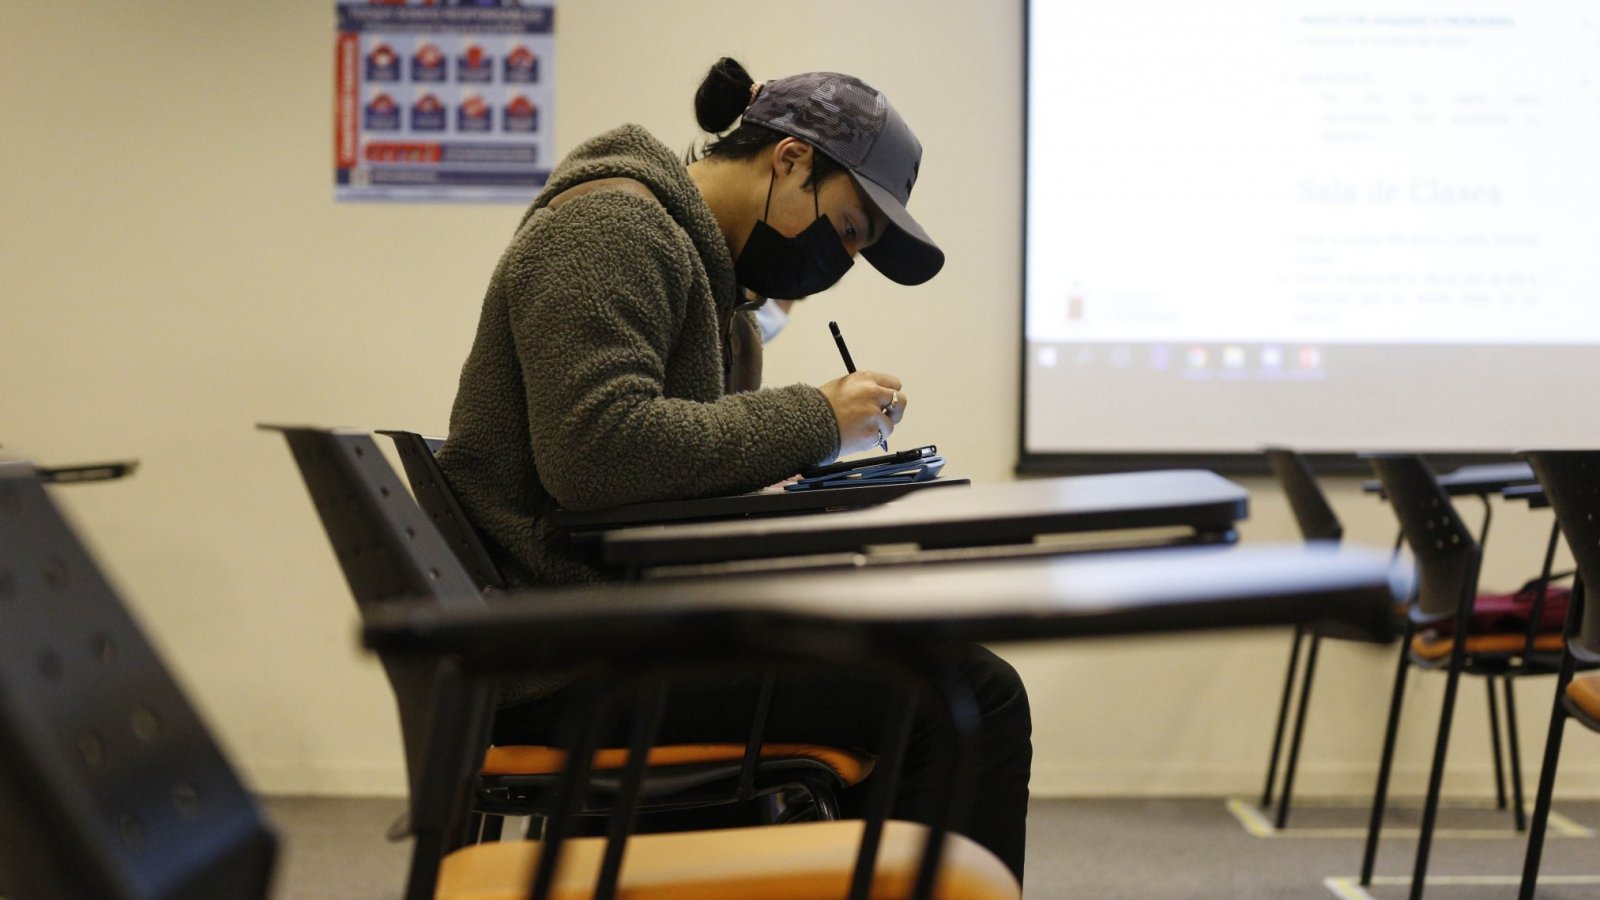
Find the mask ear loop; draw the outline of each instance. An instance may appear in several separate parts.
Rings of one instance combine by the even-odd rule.
[[[813,181],[811,191],[813,193],[814,207],[814,211],[818,220],[822,218],[820,211],[818,194],[820,186],[814,179],[814,155],[813,160],[812,175]]]
[[[769,174],[769,189],[766,199],[766,203],[761,221],[768,221],[770,212],[770,202],[775,182],[775,173]]]

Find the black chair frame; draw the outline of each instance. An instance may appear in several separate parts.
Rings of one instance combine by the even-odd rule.
[[[1272,806],[1286,730],[1292,704],[1295,711],[1286,764],[1273,825],[1280,830],[1287,826],[1303,733],[1322,636],[1316,629],[1297,625],[1292,636],[1291,652],[1275,726],[1267,774],[1260,805],[1264,811]],[[1286,448],[1269,448],[1264,451],[1270,466],[1284,490],[1302,536],[1309,542],[1339,542],[1343,536],[1343,527],[1303,456]],[[1304,672],[1299,669],[1302,646],[1307,648]]]
[[[484,595],[424,512],[411,499],[368,433],[305,427],[262,426],[284,434],[363,616],[395,602],[423,598],[444,606],[482,606]],[[763,709],[754,710],[752,734],[741,760],[650,769],[641,790],[642,810],[656,812],[735,804],[778,794],[791,801],[790,816],[802,813],[825,819],[838,817],[839,777],[827,764],[807,758],[762,758],[761,747]],[[542,817],[552,806],[562,781],[560,774],[481,774],[476,775],[473,806],[484,818],[466,823],[467,833],[488,840],[499,838],[503,815]],[[431,723],[437,709],[432,693],[437,674],[430,663],[381,657],[395,694],[405,743],[409,785],[415,799]],[[615,807],[608,797],[622,785],[616,773],[606,773],[591,780],[589,798],[574,814],[606,817]],[[480,762],[489,746],[487,718],[476,736]],[[438,495],[453,500],[441,481]],[[405,829],[397,826],[391,836],[404,835]]]
[[[1281,830],[1287,827],[1305,722],[1323,635],[1303,627],[1295,629],[1276,721],[1260,807],[1264,812],[1272,808],[1276,789],[1278,806],[1273,814],[1273,826]],[[1264,450],[1272,470],[1284,490],[1302,536],[1308,541],[1340,542],[1344,529],[1305,458],[1291,449],[1274,447]],[[1497,696],[1493,677],[1486,677],[1487,697],[1496,804],[1502,810],[1508,807]],[[1512,759],[1521,759],[1514,719],[1514,700],[1507,700],[1510,723],[1504,737]],[[1480,547],[1484,546],[1493,515],[1487,494],[1479,494],[1485,510],[1478,537]],[[1279,762],[1283,754],[1286,731],[1289,735],[1287,762],[1283,768],[1281,787],[1278,782]],[[1519,832],[1523,827],[1520,800],[1515,806],[1514,821]],[[1399,532],[1394,547],[1397,560],[1404,543],[1404,532]],[[1544,583],[1549,582],[1550,558],[1547,553]],[[1304,651],[1305,667],[1299,665]],[[1293,726],[1288,722],[1293,709]]]
[[[1528,900],[1534,897],[1566,721],[1574,718],[1591,730],[1600,733],[1600,720],[1586,713],[1566,695],[1577,668],[1600,668],[1600,591],[1592,596],[1586,585],[1600,584],[1600,495],[1600,451],[1530,451],[1522,454],[1533,466],[1577,564],[1578,572],[1563,631],[1564,639],[1548,733],[1528,839],[1519,897]]]
[[[1460,675],[1469,674],[1487,678],[1497,787],[1501,786],[1499,733],[1493,678],[1500,678],[1504,687],[1515,829],[1525,829],[1520,761],[1512,676],[1555,673],[1560,659],[1533,651],[1555,548],[1553,543],[1547,550],[1544,573],[1530,617],[1531,625],[1521,653],[1470,656],[1466,649],[1482,558],[1482,543],[1470,532],[1436,477],[1420,457],[1404,454],[1364,454],[1380,479],[1401,526],[1402,535],[1413,556],[1417,570],[1417,590],[1403,635],[1363,857],[1360,884],[1370,885],[1375,865],[1407,674],[1411,667],[1445,671],[1447,679],[1430,772],[1409,896],[1417,900],[1423,895]],[[1422,630],[1445,621],[1453,624],[1455,638],[1450,655],[1443,662],[1417,658],[1411,651],[1412,638]],[[1487,502],[1482,534],[1488,532]]]
[[[780,822],[811,816],[823,819],[838,818],[837,778],[831,769],[807,758],[745,760],[735,763],[712,763],[653,770],[641,790],[651,812],[686,810],[740,802],[798,785],[802,792],[775,819]],[[463,508],[434,456],[446,440],[400,429],[380,429],[376,432],[392,439],[415,498],[485,595],[505,591],[508,587],[481,536]],[[478,810],[485,814],[526,815],[528,810],[545,806],[549,800],[542,797],[553,780],[549,775],[480,775]],[[590,801],[580,807],[579,815],[608,815],[612,806],[605,798],[620,790],[619,773],[592,773]],[[769,677],[757,701],[760,710],[771,702],[772,682]],[[499,822],[485,821],[485,838],[499,837]]]
[[[267,896],[277,841],[255,804],[147,638],[44,489],[40,475],[25,463],[0,463],[0,895],[18,898],[115,898],[121,900]]]
[[[867,900],[878,850],[911,732],[915,698],[934,714],[936,742],[942,739],[943,782],[949,786],[941,817],[928,827],[912,898],[931,898],[947,832],[973,799],[969,762],[976,746],[976,706],[941,645],[916,634],[864,634],[849,625],[796,624],[777,617],[756,627],[710,628],[698,621],[692,630],[650,638],[647,653],[631,642],[609,655],[589,658],[583,670],[583,683],[592,702],[571,705],[588,713],[563,722],[559,745],[570,748],[556,799],[542,837],[539,859],[529,891],[530,900],[549,898],[563,843],[573,835],[598,734],[612,708],[633,699],[628,758],[605,836],[607,845],[592,897],[604,900],[615,896],[627,839],[641,810],[645,756],[660,722],[669,678],[687,673],[770,671],[775,662],[848,668],[855,673],[879,674],[899,690],[904,714],[886,719],[879,747],[881,760],[868,790],[863,838],[858,849],[849,899]],[[442,857],[460,847],[465,807],[460,801],[478,749],[455,736],[472,732],[482,724],[469,716],[440,721],[425,765],[416,821],[417,843],[406,893],[410,900],[432,897]],[[442,658],[435,707],[476,712],[496,675],[529,668],[527,658],[491,656],[479,659]],[[396,655],[396,648],[379,648],[380,654]]]
[[[482,591],[505,590],[506,582],[437,463],[434,454],[443,443],[442,439],[425,437],[417,433],[400,430],[377,430],[391,439],[400,457],[408,481],[417,502]]]

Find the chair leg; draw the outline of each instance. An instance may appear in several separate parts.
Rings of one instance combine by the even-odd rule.
[[[487,843],[501,840],[503,832],[504,816],[490,814],[482,816],[482,823],[478,842]]]
[[[1526,828],[1520,751],[1513,686],[1515,680],[1508,674],[1502,678],[1506,716],[1506,731],[1510,762],[1510,776],[1515,829],[1519,833],[1525,832]]]
[[[1276,815],[1275,828],[1285,829],[1292,796],[1303,732],[1320,645],[1320,635],[1313,633],[1310,637],[1310,644],[1303,676],[1282,790]]]
[[[1409,666],[1409,647],[1414,628],[1408,620],[1404,630],[1401,642],[1394,689],[1389,712],[1379,771],[1370,818],[1360,880],[1362,886],[1370,885],[1375,864],[1395,746],[1406,678]]]
[[[1506,809],[1507,804],[1498,712],[1498,705],[1495,690],[1495,678],[1491,675],[1485,679],[1487,691],[1488,717],[1490,730],[1496,802],[1496,808],[1500,810]]]
[[[1519,896],[1520,900],[1533,900],[1542,854],[1542,846],[1545,836],[1566,719],[1566,711],[1562,701],[1572,670],[1571,656],[1567,654],[1557,686],[1532,819],[1528,831],[1528,842]]]
[[[1457,691],[1465,658],[1464,640],[1457,639],[1452,654],[1426,799],[1409,895],[1412,900],[1420,900],[1423,894],[1432,838],[1439,802]]]
[[[1303,631],[1302,627],[1296,626],[1292,640],[1292,648],[1273,737],[1268,769],[1260,806],[1264,810],[1271,806],[1277,777],[1277,773],[1284,734],[1297,674]]]
[[[467,813],[462,845],[479,843],[482,839],[481,835],[485,818],[484,814],[474,811]]]

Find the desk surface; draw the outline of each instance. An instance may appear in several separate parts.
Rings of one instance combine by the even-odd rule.
[[[1465,466],[1436,478],[1441,486],[1450,496],[1483,496],[1499,493],[1511,486],[1537,482],[1530,465],[1524,462],[1502,463]],[[1382,484],[1374,478],[1363,482],[1363,490],[1368,493],[1382,494]]]
[[[1391,579],[1388,554],[1364,548],[1312,548],[1296,545],[1257,547],[1189,547],[1100,555],[952,565],[928,571],[855,571],[763,577],[752,576],[565,589],[494,598],[485,606],[461,608],[403,604],[371,615],[364,632],[367,645],[381,651],[460,654],[485,669],[528,667],[530,659],[554,668],[598,655],[622,659],[647,647],[679,648],[684,641],[711,646],[727,640],[732,626],[741,638],[758,635],[772,623],[783,623],[790,634],[797,619],[967,641],[1059,639],[1256,626],[1316,625],[1322,633],[1367,640],[1393,638],[1392,604],[1406,592]]]
[[[882,504],[917,491],[947,487],[964,487],[971,484],[968,478],[940,478],[929,481],[894,484],[857,485],[799,491],[765,490],[741,495],[631,504],[590,511],[554,510],[549,519],[558,527],[571,530],[588,529],[600,530],[643,524],[784,515],[838,511]]]
[[[1039,535],[1180,526],[1213,538],[1231,538],[1235,523],[1247,515],[1248,502],[1246,490],[1208,470],[1172,470],[981,484],[959,491],[921,491],[881,506],[820,516],[803,516],[621,529],[599,536],[604,561],[614,566],[638,567],[703,563],[862,551],[871,546],[913,544],[926,548],[967,547],[1029,543]]]
[[[1550,504],[1542,484],[1535,482],[1530,484],[1518,484],[1507,487],[1502,492],[1502,496],[1507,500],[1526,501],[1531,509],[1540,509],[1549,508]]]

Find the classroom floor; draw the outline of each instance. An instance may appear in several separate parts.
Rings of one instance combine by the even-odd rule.
[[[1300,802],[1286,832],[1274,833],[1247,802],[1219,799],[1143,799],[1035,800],[1030,810],[1027,898],[1054,898],[1334,898],[1388,900],[1405,897],[1416,839],[1405,835],[1418,821],[1415,805],[1402,802],[1389,818],[1372,887],[1356,887],[1367,811],[1362,800]],[[382,832],[404,807],[398,799],[269,798],[265,804],[283,839],[275,896],[280,900],[375,900],[400,896],[410,845],[385,843]],[[1509,814],[1483,804],[1449,804],[1441,813],[1426,896],[1435,900],[1479,900],[1514,897],[1526,842],[1511,829]],[[1558,803],[1546,844],[1539,899],[1600,898],[1600,801]]]

